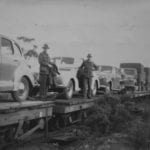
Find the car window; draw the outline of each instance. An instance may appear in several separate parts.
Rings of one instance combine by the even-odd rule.
[[[113,70],[112,66],[101,66],[101,72],[106,72],[111,73]]]
[[[5,55],[12,55],[13,53],[12,42],[9,40],[5,38],[2,38],[1,41],[1,53]]]
[[[65,66],[66,67],[73,66],[75,61],[74,58],[68,57],[54,57],[54,59],[53,57],[51,61],[54,62],[57,66],[61,67]]]
[[[21,54],[19,46],[15,43],[14,44],[14,55],[17,56],[21,56]]]

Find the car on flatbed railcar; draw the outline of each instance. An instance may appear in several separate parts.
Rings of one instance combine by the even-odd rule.
[[[57,65],[60,75],[58,75],[55,77],[54,78],[54,86],[52,86],[50,90],[59,92],[63,92],[64,93],[64,97],[67,99],[71,99],[74,93],[74,92],[78,92],[80,89],[79,90],[79,85],[78,80],[76,76],[77,72],[77,68],[78,66],[76,61],[77,60],[72,57],[67,57],[57,56],[52,58],[52,62]]]
[[[6,36],[0,35],[0,92],[6,92],[11,93],[14,100],[18,101],[22,101],[26,100],[32,90],[31,88],[36,84],[32,73],[29,64],[28,66],[25,60],[21,49],[17,43]]]
[[[101,65],[98,68],[98,73],[100,85],[101,86],[100,89],[106,91],[104,92],[108,92],[112,90],[120,91],[122,88],[121,84],[120,86],[121,76],[121,70],[118,68],[113,66]]]
[[[83,82],[81,78],[78,78],[77,72],[78,74],[78,69],[82,62],[82,59],[76,59],[72,57],[68,57],[58,56],[56,57],[51,58],[51,59],[52,62],[57,65],[60,75],[55,76],[53,80],[53,84],[49,86],[49,91],[57,92],[59,93],[63,93],[63,97],[66,99],[71,99],[75,92],[76,93],[77,93],[83,90],[83,86],[82,82]],[[99,87],[99,84],[98,77],[94,76],[92,84],[92,95],[95,96]],[[38,76],[39,72],[37,71],[35,74],[35,76]],[[37,79],[40,77],[36,77]]]

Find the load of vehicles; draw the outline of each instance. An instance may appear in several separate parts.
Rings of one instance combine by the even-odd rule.
[[[21,49],[18,44],[14,41],[5,36],[0,35],[0,44],[1,42],[0,49],[0,93],[5,92],[11,93],[13,98],[17,101],[25,101],[29,96],[33,95],[34,91],[39,88],[39,67],[36,66],[37,70],[32,68],[26,61],[24,57]],[[149,91],[150,89],[150,68],[146,67],[139,63],[121,63],[119,68],[113,66],[99,65],[97,70],[93,71],[92,93],[93,96],[96,96],[98,90],[103,92],[118,91]],[[82,92],[83,90],[83,79],[82,72],[79,68],[83,60],[81,59],[77,60],[72,57],[66,57],[58,56],[51,59],[53,63],[57,65],[60,73],[60,75],[56,75],[53,79],[49,87],[49,91],[57,92],[62,94],[66,99],[71,99],[75,93]]]

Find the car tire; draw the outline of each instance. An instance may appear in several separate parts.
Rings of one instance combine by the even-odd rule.
[[[69,99],[68,100],[72,98],[74,91],[74,86],[73,81],[70,80],[67,87],[66,87],[64,91],[65,99]]]
[[[28,80],[24,77],[21,79],[20,85],[21,83],[23,87],[23,89],[18,89],[20,90],[14,91],[12,92],[12,96],[14,100],[19,102],[23,101],[27,101],[25,100],[27,99],[29,95],[29,91],[30,89]]]
[[[98,89],[97,84],[97,82],[95,80],[94,86],[92,90],[92,93],[91,93],[94,98],[97,94]]]

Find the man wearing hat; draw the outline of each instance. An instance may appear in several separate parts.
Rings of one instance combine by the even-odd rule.
[[[92,82],[93,74],[93,70],[96,70],[97,68],[97,67],[93,61],[92,60],[92,55],[90,54],[87,55],[87,60],[84,61],[80,67],[80,69],[83,69],[83,87],[84,85],[83,90],[84,99],[85,98],[91,98],[92,94],[91,95],[92,89]]]
[[[39,58],[38,61],[39,59],[40,69],[40,96],[42,99],[46,99],[47,92],[48,88],[49,78],[49,68],[53,67],[52,66],[50,60],[50,58],[47,52],[48,49],[50,49],[48,45],[46,44],[44,44],[42,48],[44,50],[39,54]]]

